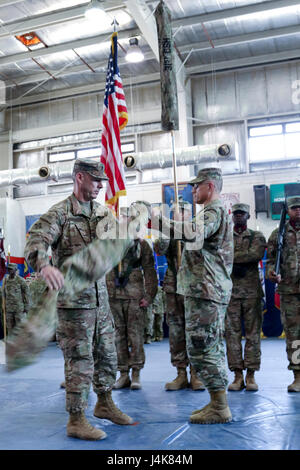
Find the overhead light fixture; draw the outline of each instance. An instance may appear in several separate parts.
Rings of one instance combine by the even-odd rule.
[[[136,38],[131,38],[129,41],[130,46],[125,58],[128,62],[135,63],[140,62],[144,60],[144,56],[138,44],[138,39]]]
[[[91,2],[90,3],[85,11],[85,16],[88,20],[95,21],[103,21],[108,22],[109,18],[103,7],[103,1],[101,0],[91,0]]]

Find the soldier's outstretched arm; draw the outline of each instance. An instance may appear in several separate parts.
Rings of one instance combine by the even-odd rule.
[[[48,248],[57,242],[62,232],[62,227],[65,221],[65,216],[63,211],[58,208],[54,209],[51,209],[37,220],[33,225],[29,231],[27,240],[25,245],[24,254],[25,258],[28,263],[36,272],[40,272],[42,277],[46,282],[50,289],[60,289],[63,285],[64,281],[61,272],[56,268],[50,265],[48,253]]]

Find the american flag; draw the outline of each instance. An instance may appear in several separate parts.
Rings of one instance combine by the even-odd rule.
[[[101,161],[105,167],[105,171],[109,179],[107,183],[105,198],[106,203],[112,206],[117,214],[119,196],[126,196],[125,177],[121,150],[120,131],[127,125],[128,119],[128,115],[123,88],[117,61],[117,34],[115,31],[111,38],[111,51],[108,63],[103,113],[103,125],[101,143],[102,150]]]

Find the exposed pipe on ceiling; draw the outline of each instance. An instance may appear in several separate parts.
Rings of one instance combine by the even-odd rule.
[[[0,171],[0,187],[25,185],[43,182],[49,180],[59,181],[61,179],[66,179],[72,176],[74,161],[69,162],[62,162],[46,165],[36,168],[22,168]],[[223,144],[201,145],[180,149],[176,149],[176,160],[178,166],[189,165],[198,165],[202,163],[213,162],[231,161],[238,159],[238,148],[236,143],[234,144]],[[159,169],[172,167],[173,162],[172,157],[172,151],[168,149],[133,154],[124,158],[124,166],[127,171],[134,170],[141,171],[151,169]]]

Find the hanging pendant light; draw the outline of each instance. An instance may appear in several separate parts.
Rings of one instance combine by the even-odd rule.
[[[129,41],[130,46],[125,58],[128,62],[135,63],[140,62],[144,60],[144,56],[138,44],[138,39],[136,38],[131,38]]]
[[[91,1],[86,10],[85,11],[85,16],[88,20],[97,21],[103,21],[108,22],[109,18],[103,7],[103,1],[101,0],[91,0]]]

